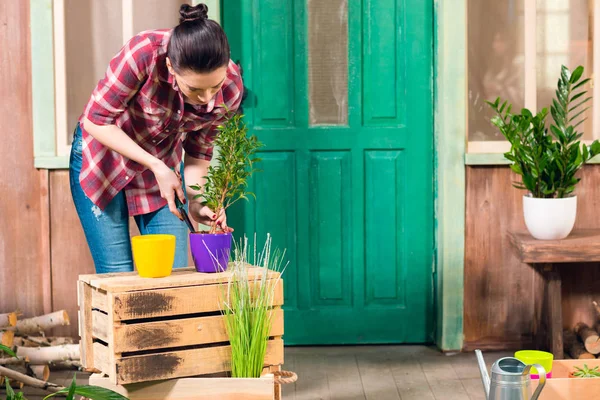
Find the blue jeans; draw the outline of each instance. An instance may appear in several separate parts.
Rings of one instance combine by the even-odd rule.
[[[86,239],[92,255],[97,273],[122,272],[133,271],[133,264],[129,228],[129,217],[125,194],[122,190],[102,212],[84,193],[79,182],[79,175],[82,165],[82,136],[81,129],[78,123],[74,136],[70,159],[70,187],[74,203],[85,234]],[[174,268],[188,266],[188,253],[187,249],[188,229],[186,225],[170,212],[167,205],[159,210],[146,214],[133,217],[141,234],[171,234],[176,236],[176,250]]]

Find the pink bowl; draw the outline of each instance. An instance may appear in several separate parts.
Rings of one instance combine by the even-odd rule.
[[[535,380],[535,379],[539,379],[539,375],[535,374],[531,374],[530,377]],[[546,378],[552,378],[552,372],[550,372],[546,374]]]

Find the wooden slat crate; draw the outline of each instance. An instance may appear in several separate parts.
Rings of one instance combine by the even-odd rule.
[[[80,275],[78,285],[79,327],[82,366],[87,369],[98,370],[107,375],[112,383],[118,385],[218,373],[230,370],[230,348],[220,307],[225,291],[224,285],[230,277],[230,273],[206,274],[197,273],[193,268],[174,269],[172,276],[156,279],[139,277],[136,272],[93,275]],[[283,364],[283,283],[278,273],[270,272],[269,279],[276,285],[273,308],[273,323],[265,361],[265,366],[278,366]],[[261,268],[249,267],[248,272],[250,279],[254,279],[264,272]]]

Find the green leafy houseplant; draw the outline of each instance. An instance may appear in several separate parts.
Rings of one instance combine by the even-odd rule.
[[[88,385],[77,385],[76,377],[74,376],[70,386],[49,395],[44,398],[44,400],[57,396],[66,396],[66,400],[74,400],[75,395],[83,396],[92,400],[128,400],[127,397],[108,389],[96,386]],[[5,384],[6,396],[6,400],[27,400],[22,392],[15,392],[10,385],[9,379],[6,379]],[[3,345],[0,345],[0,353],[4,352],[12,357],[16,357],[15,353],[9,348]]]
[[[515,187],[529,191],[534,198],[563,198],[571,195],[580,179],[575,176],[584,164],[600,152],[600,143],[596,140],[589,146],[579,143],[582,134],[576,130],[586,119],[580,117],[588,108],[587,103],[591,100],[591,96],[587,97],[583,86],[591,79],[581,79],[584,71],[581,65],[572,72],[566,67],[562,65],[561,74],[557,84],[556,96],[552,103],[550,110],[553,121],[548,128],[545,124],[549,109],[545,108],[534,115],[529,109],[522,109],[519,114],[512,114],[512,107],[507,101],[501,102],[499,97],[493,102],[487,102],[496,113],[491,122],[511,144],[511,149],[503,155],[511,162],[511,169],[521,177],[521,182],[514,182]]]
[[[587,365],[588,364],[584,364],[583,368],[578,367],[574,367],[575,371],[575,372],[572,373],[574,377],[583,378],[596,378],[600,377],[600,371],[598,366],[595,367],[590,369]]]
[[[254,260],[249,259],[248,241],[246,237],[234,248],[234,260],[230,269],[233,273],[227,284],[223,284],[224,290],[223,312],[225,319],[225,324],[231,347],[231,376],[238,378],[260,378],[263,369],[266,351],[272,324],[272,306],[276,287],[281,275],[276,279],[270,279],[272,271],[283,273],[285,266],[282,267],[285,252],[271,251],[271,238],[269,234],[263,249],[258,255],[254,250]],[[253,261],[252,265],[261,266],[263,270],[259,277],[254,280],[249,279],[247,266],[249,261]]]
[[[209,167],[203,192],[193,197],[196,199],[201,198],[214,213],[218,215],[226,210],[237,201],[254,195],[247,191],[247,182],[254,171],[253,164],[261,160],[255,157],[255,153],[262,145],[254,135],[250,136],[247,135],[248,128],[242,120],[243,115],[229,112],[225,123],[218,127],[218,133],[213,144],[220,149],[217,159],[217,165]],[[215,220],[211,225],[209,233],[217,233],[217,224]],[[189,186],[194,190],[201,191],[202,187],[198,184]]]

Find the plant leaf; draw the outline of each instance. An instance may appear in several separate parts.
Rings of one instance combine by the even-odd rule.
[[[11,356],[12,357],[17,358],[17,355],[8,347],[4,345],[0,344],[0,352],[4,352]]]
[[[573,72],[570,78],[569,83],[573,84],[577,82],[581,77],[584,71],[584,69],[582,66],[578,66]]]

